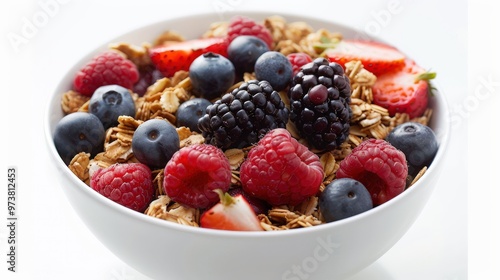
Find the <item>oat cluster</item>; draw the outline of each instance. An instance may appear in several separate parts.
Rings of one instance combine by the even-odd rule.
[[[123,116],[118,119],[118,125],[107,130],[103,152],[92,158],[86,153],[77,154],[69,165],[70,170],[81,180],[89,185],[92,172],[98,168],[107,167],[115,163],[138,162],[133,154],[131,143],[135,129],[146,120],[157,118],[164,119],[175,125],[176,121],[175,114],[180,104],[194,97],[188,72],[179,71],[171,78],[161,78],[151,85],[143,96],[131,92],[137,108],[135,117]],[[349,77],[352,90],[351,103],[352,115],[349,139],[338,148],[329,152],[325,152],[312,149],[319,157],[324,170],[324,179],[320,191],[334,179],[341,160],[363,141],[369,138],[384,139],[393,128],[402,123],[409,121],[416,121],[427,125],[432,115],[432,110],[428,109],[423,116],[411,120],[407,114],[399,113],[391,117],[386,109],[372,103],[373,97],[371,88],[377,79],[375,75],[365,69],[360,61],[352,61],[346,64],[345,74]],[[324,43],[342,40],[342,34],[324,29],[315,30],[305,22],[287,22],[282,16],[272,16],[264,20],[264,25],[270,30],[274,40],[274,50],[279,51],[286,55],[295,52],[304,52],[310,55],[313,59],[322,55]],[[311,197],[304,202],[294,207],[284,205],[271,208],[267,215],[261,214],[258,217],[264,230],[284,230],[314,226],[324,223],[318,208],[318,197]],[[172,222],[195,227],[199,226],[200,210],[183,206],[173,201],[165,194],[162,186],[163,178],[163,169],[152,171],[152,178],[156,191],[156,196],[144,214]],[[109,48],[122,53],[140,68],[151,66],[148,51],[151,45],[155,46],[168,41],[181,41],[185,40],[181,35],[171,30],[167,30],[150,43],[146,42],[139,47],[125,42],[110,44]],[[80,111],[88,111],[89,98],[71,90],[64,93],[61,100],[61,108],[65,114]],[[229,149],[225,151],[232,170],[232,187],[240,186],[239,169],[251,147],[241,149]],[[181,148],[194,144],[205,143],[201,134],[191,131],[186,127],[177,127]],[[202,37],[224,36],[229,22],[217,22],[212,24]],[[289,122],[287,128],[293,136],[304,144],[308,145],[299,135],[295,127]],[[289,102],[286,92],[282,91],[280,94],[287,107]],[[255,79],[254,73],[245,73],[244,81]],[[413,184],[426,171],[425,167],[414,180]],[[239,86],[241,82],[234,85],[229,91]]]

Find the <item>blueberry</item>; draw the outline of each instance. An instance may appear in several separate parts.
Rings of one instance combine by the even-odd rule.
[[[193,98],[181,104],[178,109],[176,113],[176,123],[178,127],[183,126],[188,127],[191,131],[195,131],[201,133],[201,131],[198,127],[198,121],[201,117],[205,115],[207,107],[212,104],[209,100],[202,98]]]
[[[279,52],[275,51],[268,51],[260,56],[257,60],[255,64],[255,70],[256,79],[261,80],[265,80],[270,83],[274,90],[279,91],[285,89],[288,85],[292,78],[293,70],[292,66],[290,62],[286,56]]]
[[[84,112],[76,112],[64,116],[56,125],[53,138],[55,146],[60,156],[67,165],[68,165],[75,155],[81,152],[90,153],[92,158],[94,156],[103,150],[105,135],[105,130],[99,118],[92,114]]]
[[[319,197],[319,204],[318,204],[320,211],[326,222],[331,222],[347,218],[361,213],[373,208],[373,204],[371,196],[365,186],[356,180],[348,178],[341,178],[333,181],[327,185]]]
[[[429,166],[433,160],[438,149],[438,143],[435,135],[432,129],[425,125],[415,122],[407,122],[397,126],[390,132],[386,138],[387,141],[396,148],[400,150],[405,154],[408,165],[408,171],[409,175],[414,176],[425,166]]]
[[[89,112],[97,116],[101,121],[105,129],[118,125],[118,117],[123,115],[135,117],[135,104],[133,99],[129,90],[119,85],[106,85],[98,88],[93,94],[89,102]]]
[[[132,140],[132,151],[137,160],[153,169],[159,168],[163,168],[170,159],[174,153],[180,149],[180,143],[178,134],[175,127],[166,120],[158,119],[150,119],[139,125],[139,126],[135,131]]]
[[[269,51],[269,47],[264,41],[259,38],[255,36],[246,35],[242,35],[237,37],[229,44],[228,49],[228,58],[233,64],[236,70],[237,76],[241,77],[245,72],[250,73],[254,72],[254,68],[256,60],[265,52]]]
[[[196,58],[189,67],[189,74],[194,94],[198,97],[202,97],[206,99],[211,100],[221,96],[235,83],[235,70],[233,65],[230,60],[219,54],[208,52]]]

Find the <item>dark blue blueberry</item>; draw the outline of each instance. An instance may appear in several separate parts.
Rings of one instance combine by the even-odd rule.
[[[97,116],[101,121],[105,129],[118,125],[118,117],[124,115],[134,117],[135,115],[135,104],[133,99],[129,90],[119,85],[106,85],[98,88],[93,94],[89,102],[89,112]]]
[[[67,166],[75,155],[81,152],[90,153],[92,157],[103,150],[103,146],[105,137],[105,130],[100,120],[95,115],[84,112],[75,112],[65,116],[57,123],[53,137],[55,146],[60,156]]]
[[[268,81],[275,91],[280,91],[286,88],[289,84],[292,78],[293,70],[292,66],[290,62],[286,56],[279,52],[275,51],[268,51],[260,56],[257,60],[255,64],[255,69],[254,69],[257,80],[264,80]]]
[[[132,141],[132,150],[135,156],[140,162],[145,164],[152,168],[163,168],[173,155],[176,152],[180,149],[180,140],[178,134],[174,125],[167,121],[162,119],[150,119],[141,124],[134,133]]]
[[[341,178],[333,181],[326,186],[324,191],[319,195],[319,203],[318,205],[322,215],[327,223],[347,218],[361,213],[373,208],[373,204],[371,196],[365,186],[356,180],[348,178]]]
[[[269,50],[268,45],[264,41],[259,38],[255,36],[246,35],[242,35],[237,37],[229,44],[228,49],[228,59],[233,63],[238,77],[242,77],[245,72],[250,73],[254,72],[255,63],[260,56],[261,55]]]
[[[196,58],[189,67],[189,75],[193,89],[193,92],[196,96],[211,100],[221,96],[226,93],[229,88],[235,83],[235,70],[233,65],[230,60],[219,54],[208,52]]]
[[[148,165],[151,169],[163,168],[173,155],[176,152],[180,149],[180,142],[178,134],[175,127],[166,120],[158,119],[150,119],[141,124],[134,133],[132,140],[132,150],[135,157],[142,163]]]
[[[396,148],[400,150],[405,154],[408,165],[408,171],[409,175],[414,176],[425,166],[429,166],[433,160],[438,149],[438,143],[435,135],[432,129],[425,125],[415,122],[406,122],[395,127],[386,138],[387,141]]]
[[[200,129],[198,127],[198,123],[199,119],[205,115],[207,107],[212,104],[209,100],[202,98],[193,98],[181,104],[178,109],[176,113],[176,123],[178,127],[183,126],[188,127],[191,131],[195,131],[201,133]]]

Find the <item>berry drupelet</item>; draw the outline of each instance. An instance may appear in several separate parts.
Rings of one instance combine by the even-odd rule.
[[[289,111],[285,106],[278,92],[273,89],[269,82],[263,81],[252,80],[243,83],[237,88],[223,96],[212,105],[208,106],[206,113],[198,122],[198,126],[206,140],[206,143],[214,145],[222,149],[246,147],[258,142],[267,132],[273,129],[286,127],[289,117]]]
[[[332,150],[341,145],[347,138],[349,134],[350,120],[352,116],[352,112],[349,106],[351,91],[350,82],[347,76],[345,76],[343,68],[338,63],[330,63],[326,58],[318,58],[303,66],[302,69],[294,76],[288,93],[290,100],[290,120],[294,123],[301,135],[315,148],[321,150]]]

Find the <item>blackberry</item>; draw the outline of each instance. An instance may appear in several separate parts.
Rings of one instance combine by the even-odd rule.
[[[218,147],[222,149],[247,147],[255,143],[269,131],[276,128],[285,128],[289,118],[289,110],[285,106],[278,92],[273,89],[269,82],[265,81],[250,80],[250,81],[242,83],[239,87],[224,95],[213,104],[208,106],[205,115],[199,119],[198,126],[207,143]]]
[[[350,120],[352,116],[352,112],[349,105],[351,93],[350,81],[344,74],[344,70],[341,65],[331,62],[324,58],[316,58],[315,60],[303,66],[299,72],[294,76],[288,94],[290,101],[290,119],[295,125],[303,138],[307,140],[310,145],[319,150],[332,150],[340,146],[347,138],[349,134]]]

